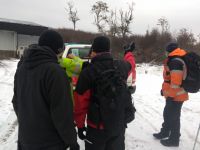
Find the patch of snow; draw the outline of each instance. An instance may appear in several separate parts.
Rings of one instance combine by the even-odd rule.
[[[164,97],[160,96],[160,92],[162,81],[162,66],[153,66],[146,64],[140,64],[137,68],[137,87],[136,92],[133,96],[135,106],[137,110],[136,117],[134,121],[128,125],[128,129],[126,131],[126,137],[125,141],[126,145],[126,150],[188,150],[192,150],[195,138],[200,121],[200,93],[190,94],[190,100],[189,100],[183,104],[181,120],[181,139],[179,148],[166,147],[162,146],[159,141],[153,138],[152,133],[159,132],[163,119],[162,115],[165,104]],[[0,146],[0,150],[16,150],[17,132],[17,126],[15,114],[14,114],[11,102],[13,94],[13,79],[17,64],[18,60],[9,60],[1,62],[7,66],[5,67],[0,67]],[[195,150],[200,150],[200,136],[199,136],[197,145]],[[81,146],[81,150],[84,150],[84,141],[78,140]]]

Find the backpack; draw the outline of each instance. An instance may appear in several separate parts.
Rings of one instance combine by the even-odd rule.
[[[182,85],[182,86],[186,92],[193,93],[197,93],[199,91],[200,87],[200,56],[193,52],[188,52],[186,55],[180,58],[174,58],[177,60],[181,61],[184,65],[186,69],[186,74],[183,80]]]
[[[92,99],[89,107],[88,118],[88,119],[94,123],[100,128],[100,124],[102,123],[107,134],[112,135],[116,135],[120,133],[125,130],[126,124],[126,123],[131,122],[134,118],[135,109],[132,103],[132,98],[125,81],[121,73],[120,73],[118,68],[114,65],[114,67],[110,69],[102,70],[100,70],[98,66],[94,66],[94,70],[96,71],[97,75],[95,79],[94,86],[92,93]]]
[[[200,87],[200,56],[193,52],[190,52],[186,54],[183,58],[184,61],[186,65],[187,69],[187,75],[185,79],[185,81],[184,79],[182,85],[185,90],[186,91],[190,93],[197,93],[199,91]]]

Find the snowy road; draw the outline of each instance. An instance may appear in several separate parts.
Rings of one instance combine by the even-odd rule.
[[[129,126],[126,132],[126,150],[192,150],[193,145],[197,130],[200,120],[200,93],[190,95],[190,100],[184,103],[182,111],[181,122],[181,140],[179,148],[168,148],[161,146],[158,140],[156,140],[152,137],[152,133],[160,131],[159,130],[163,120],[162,115],[163,108],[165,103],[164,99],[160,95],[160,89],[162,81],[162,74],[161,67],[155,66],[143,65],[137,68],[137,90],[135,95],[133,95],[135,103],[137,109],[136,118]],[[17,64],[17,60],[3,61],[6,66],[0,66],[0,150],[16,150],[17,130],[17,125],[16,118],[13,111],[11,103],[13,92],[13,78]],[[199,136],[197,145],[196,150],[200,150],[200,138]],[[84,150],[82,141],[81,143],[82,148],[80,149]],[[146,69],[147,74],[144,73]]]
[[[13,110],[11,100],[12,100],[13,92],[13,81],[17,63],[19,61],[15,60],[6,60],[8,61],[3,61],[1,62],[0,71],[0,150],[13,150],[15,145],[17,135],[16,131],[17,133],[17,122],[16,117]]]

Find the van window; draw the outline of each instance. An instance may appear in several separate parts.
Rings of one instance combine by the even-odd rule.
[[[90,50],[90,48],[89,47],[87,48],[71,48],[68,52],[68,54],[71,53],[74,55],[83,59],[85,58],[89,58],[88,57]]]

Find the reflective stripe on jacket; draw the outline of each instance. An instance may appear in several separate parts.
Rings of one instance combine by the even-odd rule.
[[[170,97],[174,98],[175,101],[183,101],[188,100],[188,93],[181,87],[186,71],[186,66],[179,60],[175,58],[179,58],[185,55],[186,53],[185,51],[179,48],[178,48],[172,52],[168,55],[168,57],[164,62],[164,68],[163,75],[164,81],[162,85],[162,87],[163,95],[166,97]]]

